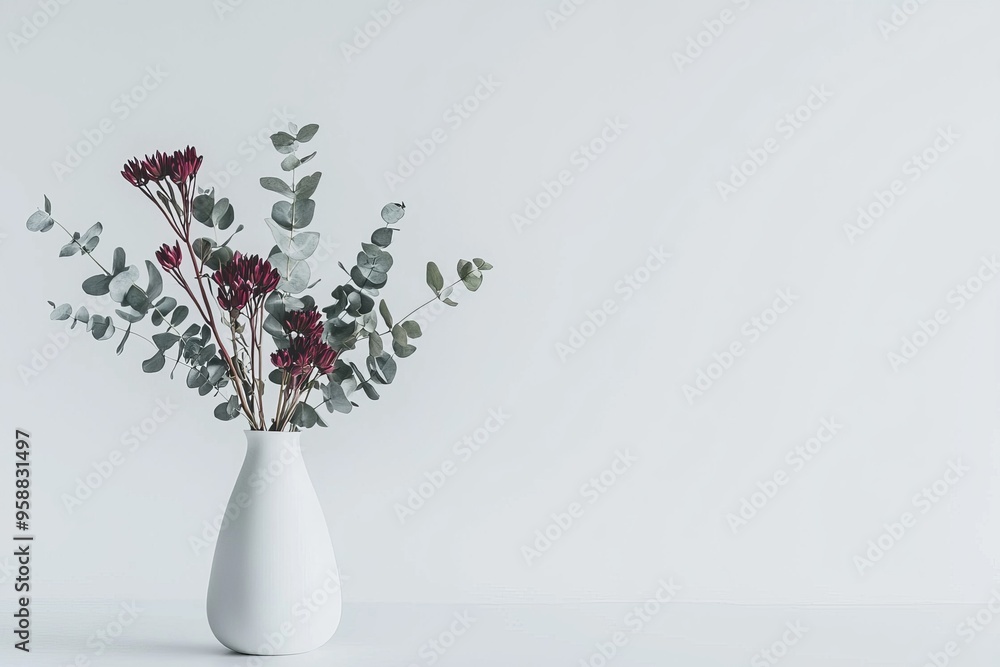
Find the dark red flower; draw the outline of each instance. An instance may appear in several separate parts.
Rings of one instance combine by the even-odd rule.
[[[170,271],[180,266],[182,259],[182,253],[179,244],[175,242],[173,248],[164,243],[160,249],[155,252],[155,256],[165,271]]]
[[[324,343],[319,343],[313,347],[313,364],[320,373],[324,375],[332,373],[337,356],[337,352]]]
[[[134,158],[125,164],[121,173],[124,178],[134,186],[141,187],[147,184],[150,179],[150,175],[144,165],[138,161],[138,159]]]
[[[172,167],[169,176],[173,182],[179,186],[194,178],[199,170],[203,160],[203,156],[198,155],[195,148],[188,146],[186,149],[175,151],[172,157]]]
[[[292,338],[288,348],[271,353],[271,361],[276,367],[285,371],[294,377],[307,376],[315,369],[324,375],[332,372],[337,355],[336,351],[321,341],[319,337],[309,336],[310,337],[297,336]]]
[[[292,365],[292,359],[290,351],[286,349],[278,350],[272,353],[270,357],[273,364],[276,367],[283,370],[289,370]]]
[[[228,311],[241,310],[253,299],[260,299],[276,289],[280,281],[280,275],[268,262],[255,255],[248,257],[236,252],[231,260],[216,271],[211,277],[218,286],[218,300],[221,306]]]
[[[284,327],[288,332],[300,335],[306,337],[317,337],[322,335],[323,329],[322,317],[315,307],[307,310],[290,311],[286,313],[284,320]]]
[[[239,311],[246,307],[252,297],[252,292],[249,286],[245,284],[239,284],[219,289],[217,298],[219,303],[222,308],[231,313]]]
[[[156,151],[152,156],[146,155],[143,164],[149,176],[150,180],[158,182],[167,178],[174,171],[175,155],[169,155],[160,151]]]
[[[186,149],[175,151],[171,154],[156,150],[152,155],[146,155],[142,161],[135,158],[127,163],[122,175],[134,185],[140,186],[150,181],[159,182],[169,179],[179,186],[186,184],[195,177],[203,161],[203,156],[198,155],[197,150],[189,145]]]

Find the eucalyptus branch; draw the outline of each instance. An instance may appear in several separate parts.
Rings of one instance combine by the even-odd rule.
[[[435,301],[441,298],[439,294],[420,305],[415,308],[398,320],[400,322],[406,321],[411,316],[418,311]],[[442,288],[441,293],[453,287],[463,281],[460,279]],[[391,328],[389,330],[380,333],[376,332],[376,335],[381,337],[392,333]]]
[[[107,276],[114,277],[113,273],[109,271],[94,257],[92,252],[86,249],[63,225],[53,218],[53,222],[61,228],[70,237],[71,241],[81,248],[81,253],[87,255]],[[136,282],[132,281],[131,286],[140,291],[147,301],[149,301],[148,293]],[[167,326],[180,336],[180,332],[169,320],[163,319]]]

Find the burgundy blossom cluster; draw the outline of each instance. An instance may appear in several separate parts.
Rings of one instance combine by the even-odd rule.
[[[261,259],[258,255],[245,256],[237,251],[230,261],[213,273],[212,280],[217,284],[217,299],[221,307],[234,317],[251,302],[257,302],[276,289],[280,281],[279,272],[266,260]]]
[[[307,310],[292,311],[286,314],[283,325],[289,336],[289,347],[272,353],[271,360],[276,367],[288,373],[294,378],[309,377],[315,368],[321,374],[332,373],[337,352],[323,341],[323,324],[321,315],[314,306]]]
[[[142,159],[134,158],[125,163],[121,174],[128,182],[137,188],[156,205],[169,224],[176,235],[185,242],[189,241],[191,217],[196,190],[194,186],[197,174],[202,164],[203,158],[193,146],[170,153],[157,151],[152,155],[147,155]],[[150,187],[155,186],[156,192]]]
[[[198,155],[195,148],[189,146],[183,150],[178,150],[171,154],[157,151],[151,156],[147,155],[141,160],[134,158],[126,163],[121,173],[124,178],[135,187],[141,188],[151,182],[158,183],[168,179],[179,187],[185,187],[193,181],[203,161],[203,156]]]

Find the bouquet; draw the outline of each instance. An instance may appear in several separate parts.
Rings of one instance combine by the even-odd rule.
[[[173,237],[154,252],[156,263],[144,259],[145,281],[138,265],[129,263],[121,246],[114,249],[109,265],[95,255],[104,227],[98,222],[82,233],[70,231],[53,217],[50,199],[26,221],[30,231],[46,232],[57,226],[69,236],[59,256],[86,256],[99,271],[82,282],[83,292],[94,297],[108,296],[116,306],[113,314],[90,313],[86,307],[50,302],[52,320],[71,320],[71,326],[83,325],[99,342],[121,335],[115,352],[120,355],[129,339],[140,338],[156,350],[142,365],[143,372],[156,373],[171,364],[170,377],[181,367],[189,388],[223,399],[214,409],[215,418],[226,421],[243,417],[250,430],[291,431],[326,425],[317,408],[346,414],[359,405],[352,400],[359,390],[372,401],[380,398],[376,386],[392,383],[397,371],[396,359],[410,356],[416,349],[411,340],[421,337],[420,325],[407,318],[436,299],[456,307],[451,295],[458,284],[476,292],[491,264],[480,258],[457,262],[457,280],[447,285],[436,263],[427,262],[426,281],[435,296],[396,321],[381,294],[394,260],[387,250],[405,212],[405,203],[389,203],[380,210],[383,226],[375,230],[350,269],[338,263],[349,279],[331,291],[332,302],[321,309],[306,291],[315,287],[308,261],[320,243],[320,232],[307,231],[317,208],[313,197],[322,176],[319,171],[299,177],[299,170],[317,154],[298,156],[299,148],[317,135],[318,125],[290,126],[270,137],[287,178],[261,177],[260,186],[280,196],[266,221],[275,243],[265,256],[237,251],[233,239],[245,226],[229,231],[235,220],[234,208],[226,197],[216,200],[214,190],[197,188],[197,177],[204,158],[193,148],[129,159],[120,174],[155,206]],[[175,297],[164,293],[163,271],[177,288]],[[140,333],[140,323],[147,319],[154,332]],[[268,385],[273,385],[275,398],[265,404]],[[268,338],[274,351],[264,352]],[[347,360],[354,352],[358,362]]]

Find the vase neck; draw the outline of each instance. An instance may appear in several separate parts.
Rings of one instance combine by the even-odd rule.
[[[255,431],[245,430],[248,456],[252,456],[267,459],[279,458],[289,464],[296,460],[301,458],[300,441],[301,433],[295,432]]]

